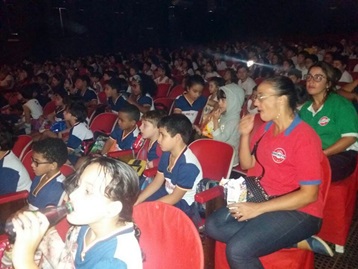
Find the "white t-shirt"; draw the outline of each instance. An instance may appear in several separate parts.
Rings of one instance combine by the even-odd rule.
[[[345,82],[349,83],[353,81],[353,79],[351,75],[345,70],[342,74],[341,78],[340,78],[339,82]]]
[[[34,119],[39,119],[43,114],[43,109],[41,105],[40,104],[37,99],[29,99],[24,105],[28,107],[30,109],[31,113],[31,117]]]

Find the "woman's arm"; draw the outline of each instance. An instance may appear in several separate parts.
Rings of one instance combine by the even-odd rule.
[[[330,156],[344,151],[350,146],[356,142],[358,138],[349,136],[345,137],[343,137],[341,138],[332,145],[324,150],[323,151],[326,156]]]
[[[318,196],[319,190],[319,185],[301,185],[299,190],[293,192],[271,200],[261,203],[237,203],[229,205],[230,211],[232,215],[240,221],[244,221],[255,217],[264,213],[276,211],[289,210],[296,210],[316,201]]]
[[[255,162],[255,157],[251,154],[250,145],[250,134],[253,129],[254,125],[254,119],[255,115],[251,115],[249,114],[245,116],[240,120],[239,128],[240,138],[239,152],[239,156],[240,164],[241,168],[245,170],[254,167],[256,160]]]
[[[27,124],[31,123],[31,111],[29,107],[25,105],[23,105],[23,109],[24,113],[25,123],[29,123]]]

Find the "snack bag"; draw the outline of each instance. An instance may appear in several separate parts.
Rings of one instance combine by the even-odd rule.
[[[234,203],[242,202],[246,202],[247,198],[247,190],[245,180],[243,177],[241,177],[237,179],[231,178],[233,179],[222,179],[219,184],[224,187],[225,194],[226,200],[228,205]]]

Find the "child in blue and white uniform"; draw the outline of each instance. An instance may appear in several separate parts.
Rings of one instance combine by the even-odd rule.
[[[207,102],[207,98],[201,95],[204,88],[205,83],[202,77],[198,75],[193,75],[188,78],[186,84],[186,91],[181,95],[177,97],[174,103],[174,109],[173,113],[179,114],[183,114],[188,117],[193,125],[198,119],[199,114],[201,113]]]
[[[71,227],[67,234],[65,244],[61,239],[56,230],[47,233],[39,248],[43,253],[41,262],[38,266],[34,260],[34,253],[38,244],[48,229],[49,224],[47,219],[43,214],[26,211],[17,215],[17,220],[13,221],[17,235],[12,254],[14,268],[42,268],[43,263],[51,264],[55,268],[95,268],[108,269],[115,268],[142,269],[142,257],[138,241],[135,235],[135,229],[132,218],[133,206],[139,191],[138,178],[134,170],[126,164],[113,158],[101,157],[87,159],[77,172],[75,177],[69,179],[65,183],[74,211],[67,216],[67,220],[75,226]],[[24,225],[19,225],[20,221]]]

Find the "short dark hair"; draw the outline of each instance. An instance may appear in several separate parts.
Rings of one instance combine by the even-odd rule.
[[[11,127],[4,121],[3,123],[1,120],[0,125],[0,150],[3,151],[11,150],[13,148],[15,141],[14,134]]]
[[[188,76],[186,83],[186,87],[188,88],[192,88],[191,87],[198,84],[203,86],[203,87],[205,86],[205,82],[203,78],[199,75],[195,74],[196,75]]]
[[[136,201],[139,194],[139,184],[138,177],[134,169],[123,162],[112,158],[100,156],[101,157],[88,157],[85,161],[72,177],[68,177],[64,182],[64,186],[67,193],[70,194],[78,185],[79,179],[84,170],[91,164],[98,164],[100,169],[104,174],[104,178],[110,177],[111,179],[107,185],[105,180],[102,184],[106,184],[104,193],[106,197],[113,201],[120,201],[122,204],[122,210],[119,215],[120,220],[125,221],[132,221],[133,206]]]
[[[140,118],[140,112],[138,108],[134,105],[130,104],[128,104],[119,109],[119,112],[122,112],[127,114],[130,120],[134,120],[134,121],[138,122]]]
[[[87,85],[90,85],[90,81],[91,82],[89,77],[87,76],[89,75],[84,75],[77,77],[77,79],[81,80],[87,83]]]
[[[72,114],[72,116],[76,117],[78,122],[85,122],[87,117],[87,108],[83,102],[84,101],[75,101],[71,103],[70,103],[68,107],[67,111]]]
[[[113,89],[115,89],[118,93],[121,92],[126,92],[128,87],[128,83],[125,79],[121,78],[117,78],[113,77],[105,83]]]
[[[341,65],[346,65],[348,64],[348,60],[349,58],[347,56],[336,53],[335,55],[334,53],[333,61],[339,61],[343,64]]]
[[[177,134],[180,134],[184,143],[188,144],[191,137],[192,131],[192,125],[190,121],[185,115],[181,114],[172,114],[161,119],[158,124],[158,128],[165,128],[169,134],[173,137]]]
[[[67,147],[63,140],[59,138],[45,138],[45,139],[34,142],[32,146],[32,150],[37,153],[41,153],[47,161],[52,162],[56,162],[58,166],[59,167],[60,167],[64,164],[65,164],[68,158],[68,152]]]
[[[289,70],[287,74],[287,76],[294,76],[301,79],[302,77],[302,71],[295,68],[293,68]]]

